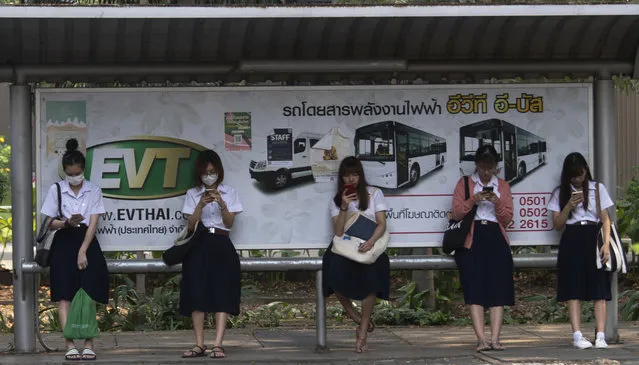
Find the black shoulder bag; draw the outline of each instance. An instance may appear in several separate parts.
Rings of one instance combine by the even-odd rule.
[[[64,218],[61,211],[61,189],[59,183],[56,182],[58,202],[58,216],[53,218],[49,217],[46,217],[40,228],[40,230],[36,239],[36,251],[35,262],[42,267],[49,267],[50,263],[50,250],[55,234],[58,230],[51,230],[50,227],[53,220],[58,219],[63,220]]]
[[[444,233],[442,245],[444,253],[449,254],[455,253],[454,251],[463,247],[467,236],[469,232],[477,210],[477,205],[475,204],[471,210],[459,221],[452,219],[450,219],[447,227]],[[464,176],[465,194],[465,200],[470,199],[468,176]]]

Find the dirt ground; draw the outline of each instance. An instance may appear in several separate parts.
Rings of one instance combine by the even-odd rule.
[[[515,280],[516,302],[514,306],[507,309],[507,314],[515,321],[519,323],[535,323],[552,316],[551,311],[561,310],[561,307],[548,308],[553,304],[549,301],[554,297],[556,284],[555,273],[551,270],[546,271],[520,271],[515,274]],[[283,274],[282,277],[253,277],[249,280],[244,281],[247,294],[243,299],[242,305],[244,309],[253,309],[261,305],[276,301],[282,301],[310,312],[314,309],[315,297],[315,282],[309,277],[298,277],[293,280],[284,280]],[[0,285],[0,312],[7,321],[12,322],[13,310],[13,286]],[[449,310],[454,317],[463,319],[469,317],[463,303],[463,296],[460,289],[444,294],[452,298],[445,309]],[[397,290],[407,282],[407,275],[405,273],[392,275],[391,294],[391,301],[396,301],[401,294]],[[619,281],[619,292],[629,289],[639,289],[639,282],[632,276],[626,276]],[[40,296],[45,305],[48,301],[49,295],[47,286],[40,286]],[[147,291],[163,279],[163,277],[150,277],[147,283]],[[339,304],[333,295],[327,302],[329,306]],[[540,300],[541,296],[545,296],[547,300]],[[0,316],[0,327],[3,319]]]

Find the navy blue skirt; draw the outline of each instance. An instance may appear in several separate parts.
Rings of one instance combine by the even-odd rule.
[[[596,242],[598,230],[598,226],[594,225],[575,226],[567,225],[561,237],[558,253],[557,274],[557,301],[578,300],[586,301],[603,300],[611,300],[611,273],[596,268]]]
[[[81,288],[95,301],[104,304],[108,304],[109,286],[108,271],[105,258],[96,237],[89,246],[86,253],[88,266],[85,270],[79,270],[77,263],[78,253],[88,228],[83,225],[77,228],[66,228],[56,231],[50,251],[50,283],[51,301],[56,302],[61,300],[72,301],[77,291]]]
[[[504,306],[514,306],[513,260],[510,248],[498,224],[494,222],[489,222],[485,225],[475,222],[471,248],[465,248],[455,251],[455,260],[460,272],[460,280],[464,293],[465,303],[471,305],[480,305],[486,308]]]
[[[179,313],[184,316],[191,316],[193,311],[199,311],[207,313],[228,313],[237,316],[240,312],[241,280],[240,261],[234,246],[228,236],[214,235],[207,231],[201,233],[185,257],[182,268],[182,277],[180,287],[180,294]]]
[[[336,292],[355,300],[362,300],[371,294],[375,294],[377,298],[388,300],[390,288],[390,265],[388,256],[384,252],[373,264],[362,264],[351,260],[336,254],[331,251],[332,245],[332,241],[323,256],[322,267],[323,291],[324,296],[327,297]]]

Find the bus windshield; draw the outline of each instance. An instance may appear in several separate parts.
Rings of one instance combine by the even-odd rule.
[[[393,145],[394,139],[388,128],[383,129],[356,133],[356,154],[360,160],[379,161],[394,161],[394,147]]]
[[[499,128],[495,128],[483,129],[468,129],[459,137],[463,138],[460,142],[461,161],[474,161],[475,151],[482,145],[490,144],[497,150],[499,156],[499,160],[501,160],[501,141],[499,132]]]

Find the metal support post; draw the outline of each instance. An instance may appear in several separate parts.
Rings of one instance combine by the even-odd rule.
[[[616,178],[616,168],[617,120],[615,107],[614,88],[613,81],[606,77],[594,81],[594,168],[594,178],[606,186],[613,201],[615,202],[617,185]],[[612,300],[607,302],[606,309],[606,320],[605,335],[608,342],[615,343],[619,342],[618,327],[618,283],[616,272],[612,277],[611,289],[612,295]],[[611,210],[611,218],[615,219],[615,211]]]
[[[315,351],[318,352],[326,351],[327,350],[326,307],[325,299],[323,293],[322,271],[320,270],[316,272],[316,335],[317,343]]]
[[[34,322],[36,313],[35,308],[35,290],[34,275],[26,273],[22,270],[22,262],[33,262],[33,232],[32,223],[33,217],[32,194],[32,134],[30,85],[12,85],[10,89],[10,121],[12,150],[11,159],[11,179],[13,234],[12,240],[13,250],[13,263],[14,273],[13,277],[14,313],[14,339],[16,352],[21,353],[35,352],[36,343]]]

